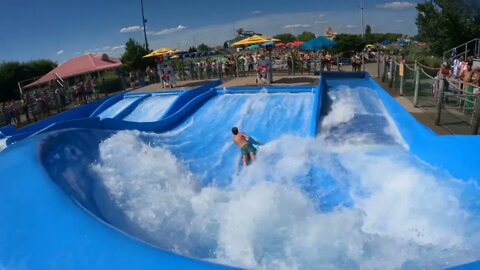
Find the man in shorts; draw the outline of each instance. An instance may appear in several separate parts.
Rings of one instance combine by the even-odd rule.
[[[233,135],[234,135],[233,139],[234,143],[238,145],[240,148],[241,153],[242,157],[243,165],[246,166],[249,159],[254,162],[256,158],[256,150],[253,146],[249,141],[251,141],[256,144],[260,144],[259,143],[255,141],[249,136],[245,133],[243,132],[239,132],[237,127],[233,127],[232,130]]]

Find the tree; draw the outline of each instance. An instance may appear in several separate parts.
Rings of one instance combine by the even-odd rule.
[[[480,36],[480,11],[480,6],[478,1],[455,0],[431,0],[417,5],[417,9],[418,13],[416,21],[418,28],[419,38],[426,42],[430,43],[430,48],[433,53],[441,56],[443,52]]]
[[[375,43],[375,41],[373,39],[372,35],[372,31],[371,26],[367,24],[365,30],[364,41],[368,44]]]
[[[197,50],[194,46],[190,46],[192,47],[189,47],[188,52],[190,53],[197,52]]]
[[[297,39],[301,41],[308,41],[315,38],[316,37],[315,33],[307,31],[305,31],[303,32],[297,36]]]
[[[362,39],[361,35],[345,34],[340,34],[336,35],[335,40],[337,44],[336,48],[334,49],[336,53],[339,53],[343,54],[348,57],[353,53],[351,52],[357,52],[362,51],[366,44]]]
[[[371,35],[372,34],[372,30],[370,25],[367,24],[365,30],[365,35]]]
[[[121,58],[122,62],[125,66],[131,70],[145,70],[147,66],[151,66],[155,65],[153,58],[143,58],[143,56],[149,53],[144,47],[143,45],[131,38],[126,42],[126,45],[125,51]]]
[[[48,60],[40,59],[42,60],[35,60],[23,63],[17,62],[8,62],[0,63],[0,101],[5,101],[16,98],[19,98],[19,94],[18,87],[17,83],[24,80],[30,79],[44,75],[57,66],[55,62]]]
[[[296,40],[296,38],[293,34],[289,33],[284,33],[282,34],[278,34],[274,36],[274,38],[279,40],[284,43],[288,43]]]
[[[197,46],[197,50],[201,52],[209,51],[210,50],[209,46],[203,43]]]

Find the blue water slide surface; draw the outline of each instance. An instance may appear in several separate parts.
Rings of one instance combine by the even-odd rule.
[[[365,73],[332,72],[322,74],[319,86],[213,88],[220,84],[216,81],[190,91],[116,96],[85,111],[89,117],[63,119],[27,132],[24,139],[0,152],[0,217],[4,222],[0,222],[0,269],[230,269],[234,267],[258,269],[318,269],[319,265],[332,269],[442,269],[478,260],[480,216],[477,164],[480,158],[473,152],[458,151],[459,148],[478,148],[480,141],[474,136],[438,136],[417,121]],[[261,142],[255,163],[245,168],[240,165],[241,153],[232,140],[231,127],[237,127]],[[476,269],[473,263],[457,269]]]

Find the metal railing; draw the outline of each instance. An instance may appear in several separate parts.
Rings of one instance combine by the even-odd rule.
[[[463,123],[471,129],[471,134],[477,134],[480,118],[480,100],[479,96],[480,90],[480,86],[461,81],[453,78],[445,78],[439,74],[439,69],[428,67],[416,62],[403,64],[390,59],[380,58],[378,65],[378,78],[383,82],[388,83],[389,87],[399,91],[399,94],[412,102],[413,106],[421,109],[433,119],[438,125],[450,123]]]
[[[456,47],[444,52],[443,55],[443,60],[446,61],[450,61],[454,58],[461,56],[463,56],[466,60],[468,56],[473,56],[477,59],[480,55],[480,38],[476,38]]]

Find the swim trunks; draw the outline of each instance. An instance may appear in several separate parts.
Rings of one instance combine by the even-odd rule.
[[[241,147],[241,152],[242,156],[249,156],[249,155],[252,151],[255,155],[256,154],[256,150],[250,143],[246,143],[245,145]]]

